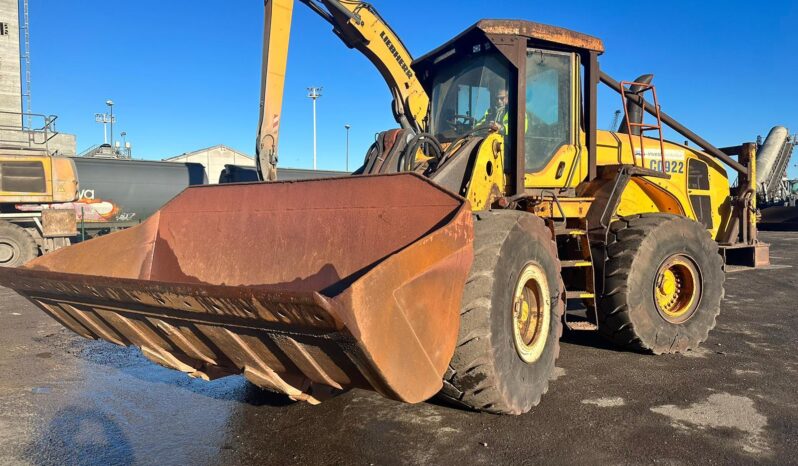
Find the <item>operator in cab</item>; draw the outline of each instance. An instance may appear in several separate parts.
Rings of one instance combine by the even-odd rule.
[[[483,119],[478,122],[478,127],[488,127],[490,132],[498,132],[506,136],[508,127],[508,114],[507,110],[509,99],[509,94],[507,88],[500,88],[493,94],[493,101],[491,107],[487,110]]]
[[[502,87],[495,91],[491,107],[486,112],[484,117],[477,123],[477,127],[487,127],[490,132],[497,132],[506,137],[510,134],[509,119],[509,93],[506,88]],[[525,131],[529,131],[529,113],[525,118]]]

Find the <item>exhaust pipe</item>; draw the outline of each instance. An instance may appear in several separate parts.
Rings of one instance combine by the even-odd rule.
[[[643,108],[637,103],[630,99],[631,100],[627,100],[627,112],[629,119],[632,123],[643,123],[644,112]],[[618,133],[629,134],[639,136],[641,131],[640,127],[637,126],[629,127],[626,116],[624,116],[617,131]],[[634,82],[644,84],[649,84],[653,81],[654,74],[645,74],[638,77]],[[642,91],[645,86],[634,85],[629,88],[629,92],[636,93]]]

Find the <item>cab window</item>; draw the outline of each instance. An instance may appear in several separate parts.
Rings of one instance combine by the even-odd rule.
[[[487,131],[492,123],[496,123],[505,135],[509,124],[508,100],[511,93],[509,88],[510,76],[509,63],[495,51],[482,51],[443,67],[434,80],[431,97],[431,129],[436,138],[443,143],[452,142],[481,130]]]
[[[525,156],[527,172],[537,172],[544,168],[561,146],[572,144],[572,109],[571,94],[573,75],[572,54],[530,48],[527,53],[526,86],[526,111]]]

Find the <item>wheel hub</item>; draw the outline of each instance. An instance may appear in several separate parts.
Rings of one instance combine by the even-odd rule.
[[[529,263],[522,270],[515,289],[513,303],[513,330],[515,346],[520,358],[530,364],[538,360],[543,352],[549,334],[551,300],[549,296],[549,289],[547,280],[542,268],[537,264]]]
[[[15,258],[19,253],[16,247],[12,244],[0,240],[0,265],[4,265],[13,262]]]
[[[701,294],[701,288],[699,274],[697,267],[691,259],[683,255],[673,255],[664,261],[658,270],[654,286],[655,304],[660,315],[666,320],[673,323],[681,323],[689,319],[697,308]]]

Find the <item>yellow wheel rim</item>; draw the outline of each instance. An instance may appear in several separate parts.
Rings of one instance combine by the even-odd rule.
[[[528,263],[522,271],[515,288],[513,303],[513,328],[515,347],[521,359],[528,363],[535,363],[542,355],[549,334],[551,301],[547,279],[543,270],[538,264]]]
[[[693,261],[684,255],[674,255],[665,260],[658,271],[654,285],[654,296],[657,309],[661,316],[666,320],[673,323],[680,323],[689,319],[697,308],[701,293],[701,287],[698,269]]]

